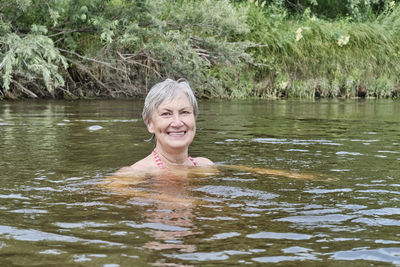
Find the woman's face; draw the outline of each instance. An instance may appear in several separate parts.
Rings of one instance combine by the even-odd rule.
[[[163,150],[180,149],[187,149],[195,137],[196,127],[195,118],[192,106],[186,93],[181,92],[171,100],[166,100],[163,102],[153,111],[151,119],[147,126],[149,132],[155,134],[157,141],[157,146],[161,146]]]

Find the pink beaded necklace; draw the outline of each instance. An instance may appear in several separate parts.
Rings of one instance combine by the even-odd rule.
[[[160,169],[168,169],[165,165],[161,160],[155,148],[152,152],[153,155],[157,165]],[[194,166],[198,166],[198,162],[196,162],[193,158],[188,155],[188,159],[191,160],[194,165]]]

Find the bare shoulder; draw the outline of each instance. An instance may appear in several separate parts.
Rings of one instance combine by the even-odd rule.
[[[152,171],[155,168],[154,163],[149,156],[135,163],[130,166],[122,168],[115,173],[115,176],[139,176]]]
[[[213,162],[207,158],[203,157],[196,157],[195,160],[198,164],[198,166],[203,167],[207,166],[211,166],[215,165],[214,162]]]

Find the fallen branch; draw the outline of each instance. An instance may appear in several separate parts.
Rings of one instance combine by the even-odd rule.
[[[100,86],[104,88],[109,92],[111,96],[114,96],[114,93],[112,89],[111,89],[105,84],[101,81],[88,69],[83,65],[78,62],[74,61],[75,60],[69,59],[67,57],[67,61],[69,61],[77,66],[78,68],[86,73],[97,82]]]
[[[34,93],[28,89],[18,82],[14,80],[11,81],[16,85],[16,89],[17,88],[24,93],[29,96],[33,98],[38,98],[38,96]]]
[[[68,95],[73,99],[77,99],[79,98],[68,90],[61,87],[59,89]]]

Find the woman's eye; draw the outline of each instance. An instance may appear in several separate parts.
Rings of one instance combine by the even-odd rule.
[[[182,114],[190,114],[190,112],[188,111],[182,111]]]
[[[162,116],[169,116],[171,114],[169,112],[165,112],[160,115]]]

